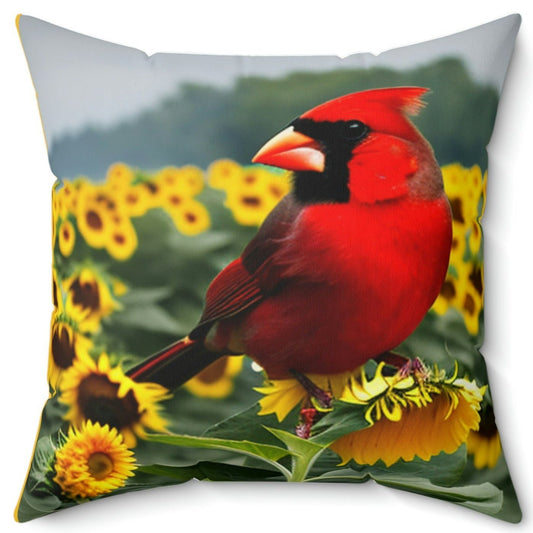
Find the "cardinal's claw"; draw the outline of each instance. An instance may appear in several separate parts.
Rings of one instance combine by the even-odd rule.
[[[332,404],[332,397],[330,393],[324,390],[319,387],[305,375],[295,370],[290,370],[291,374],[295,377],[308,393],[316,402],[318,404],[317,407],[326,410],[330,409]]]

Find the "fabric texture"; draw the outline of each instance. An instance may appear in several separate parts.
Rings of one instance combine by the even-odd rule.
[[[93,499],[144,488],[201,480],[343,482],[356,484],[371,478],[384,485],[450,501],[510,522],[520,522],[521,512],[501,446],[484,359],[479,350],[483,341],[483,235],[481,225],[489,176],[486,148],[492,133],[500,95],[520,22],[516,14],[464,32],[380,54],[359,54],[347,57],[241,57],[159,54],[149,57],[137,50],[94,39],[25,15],[16,20],[36,91],[53,174],[53,310],[48,358],[49,398],[45,404],[30,469],[14,516],[24,522]]]

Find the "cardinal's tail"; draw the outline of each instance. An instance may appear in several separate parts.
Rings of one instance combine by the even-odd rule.
[[[132,379],[138,382],[152,382],[160,384],[169,389],[174,389],[183,384],[209,365],[222,356],[222,354],[209,351],[204,347],[202,341],[194,341],[185,337],[149,357],[128,371],[127,375]]]

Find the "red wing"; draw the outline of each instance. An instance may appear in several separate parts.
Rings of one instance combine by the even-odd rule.
[[[300,210],[289,195],[271,212],[255,236],[245,249],[241,257],[235,260],[217,275],[207,290],[205,307],[199,323],[188,336],[192,339],[203,338],[216,321],[233,316],[258,303],[277,288],[282,278],[280,266],[276,261],[276,255],[284,238],[290,230]]]
[[[206,295],[206,301],[203,313],[199,323],[190,334],[189,337],[194,340],[205,335],[213,323],[221,319],[230,317],[261,301],[263,297],[262,291],[256,278],[245,269],[240,258],[231,263],[215,277],[208,289]]]

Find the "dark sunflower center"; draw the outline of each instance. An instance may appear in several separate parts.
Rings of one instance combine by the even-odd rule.
[[[98,287],[96,282],[87,282],[81,283],[78,277],[72,284],[70,288],[72,292],[73,296],[72,300],[73,304],[82,306],[84,308],[88,308],[94,310],[98,310],[100,306],[100,297]]]
[[[58,307],[58,303],[57,290],[58,290],[57,285],[55,279],[52,279],[52,289],[53,303],[54,307]]]
[[[465,297],[463,306],[465,311],[469,313],[471,315],[473,315],[476,309],[475,301],[474,301],[473,297],[469,294],[468,293]]]
[[[492,406],[488,405],[484,411],[481,416],[480,425],[478,430],[479,434],[487,438],[490,438],[497,434],[497,425],[496,427],[494,412]]]
[[[91,210],[86,213],[86,220],[89,227],[94,230],[100,230],[103,228],[103,224],[102,220],[100,216],[96,211]]]
[[[456,222],[464,223],[465,221],[463,214],[462,207],[462,200],[459,198],[453,198],[455,199],[450,199],[450,205],[452,212],[452,216],[453,220],[458,221]]]
[[[480,296],[483,294],[483,284],[482,273],[481,269],[477,264],[469,276],[469,279]]]
[[[110,381],[107,377],[103,375],[91,374],[81,381],[78,390],[78,406],[85,419],[89,419],[102,425],[106,424],[119,430],[123,428],[128,427],[140,420],[139,405],[131,389],[124,397],[118,397],[118,393],[119,385]]]
[[[454,298],[456,294],[456,290],[454,285],[451,281],[447,280],[443,283],[440,293],[446,300],[450,300]]]
[[[254,207],[258,207],[261,203],[261,199],[256,196],[242,196],[241,200],[243,201],[241,202],[247,206]]]
[[[113,470],[113,462],[110,457],[106,454],[101,452],[97,452],[92,454],[89,458],[87,462],[89,472],[94,479],[99,480],[103,479],[109,475]]]
[[[126,241],[125,236],[121,234],[116,233],[112,235],[114,240],[118,245],[123,245]]]
[[[202,383],[210,384],[215,382],[224,376],[228,361],[228,357],[222,357],[211,364],[196,376]]]
[[[54,331],[52,336],[51,345],[52,356],[55,363],[59,368],[65,369],[70,367],[76,355],[73,343],[68,330],[64,327],[61,328],[57,327]]]

